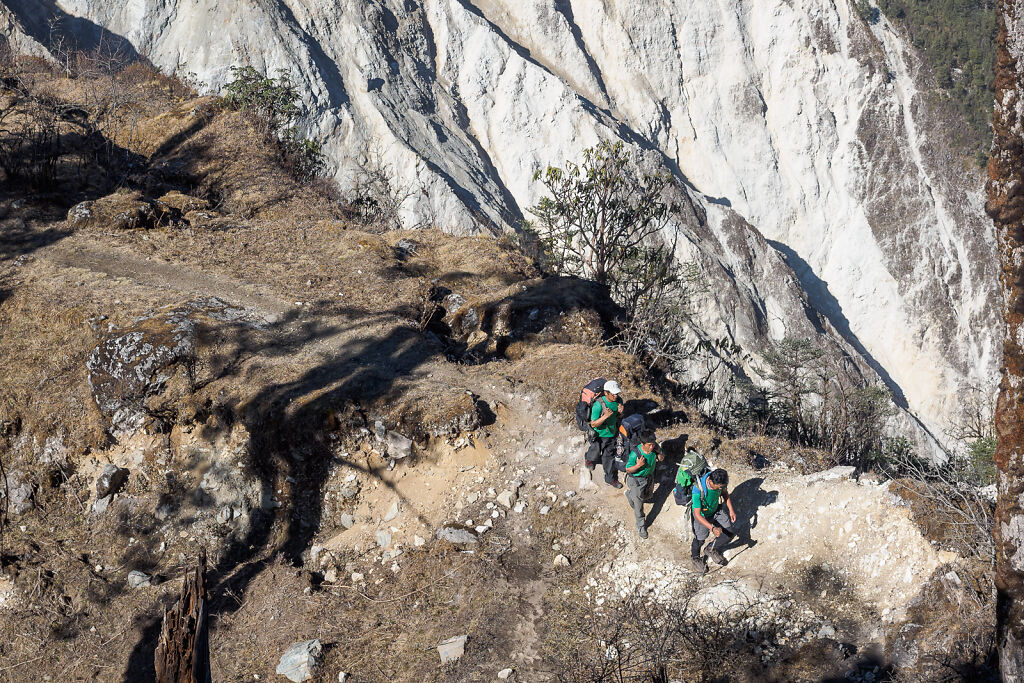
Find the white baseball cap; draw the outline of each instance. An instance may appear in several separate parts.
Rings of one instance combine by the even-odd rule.
[[[617,382],[613,380],[610,380],[605,383],[603,387],[605,391],[614,394],[618,394],[622,392]]]

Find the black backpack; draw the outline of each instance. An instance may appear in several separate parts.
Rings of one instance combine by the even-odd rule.
[[[617,435],[616,464],[621,471],[625,471],[629,458],[630,453],[640,442],[640,435],[646,431],[646,424],[643,414],[633,414],[621,420]]]
[[[582,431],[588,434],[588,437],[593,438],[594,434],[594,430],[590,425],[591,418],[590,416],[592,404],[603,392],[606,381],[604,378],[595,378],[585,385],[581,391],[580,398],[575,409],[577,427]]]

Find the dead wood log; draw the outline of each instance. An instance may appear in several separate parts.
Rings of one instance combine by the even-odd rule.
[[[155,683],[211,683],[207,621],[208,613],[208,600],[206,584],[206,554],[202,551],[195,566],[186,570],[181,596],[173,607],[164,611],[162,627],[155,653]]]

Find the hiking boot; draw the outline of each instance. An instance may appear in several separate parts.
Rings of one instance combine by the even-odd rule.
[[[617,479],[613,480],[609,480],[611,481],[606,480],[606,483],[616,489],[621,489],[623,488],[623,484],[619,481]]]
[[[699,574],[703,575],[703,574],[707,573],[707,567],[705,562],[702,558],[698,557],[692,557],[691,559],[694,570]]]
[[[707,552],[707,556],[720,566],[724,566],[729,562],[719,551],[712,547]]]
[[[649,535],[646,528],[639,528],[638,530],[639,536],[643,539],[647,539]]]
[[[594,471],[595,469],[596,463],[592,461],[586,460],[585,461],[585,465],[586,469],[590,471]]]

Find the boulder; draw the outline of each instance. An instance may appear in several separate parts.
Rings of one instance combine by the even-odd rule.
[[[322,655],[322,646],[319,640],[315,639],[294,643],[282,656],[276,669],[277,674],[285,677],[289,680],[295,682],[307,681],[313,678],[320,664]]]
[[[468,637],[467,635],[460,635],[448,639],[439,644],[437,648],[439,655],[442,664],[459,659],[464,653],[465,647]]]
[[[219,376],[236,358],[240,350],[237,325],[260,326],[242,309],[234,308],[215,298],[193,300],[182,306],[165,308],[138,318],[130,328],[110,332],[93,350],[86,363],[89,385],[98,409],[109,422],[112,434],[136,432],[152,417],[180,411],[182,398],[191,394],[194,388]]]
[[[823,471],[814,473],[803,477],[804,482],[809,485],[817,482],[836,481],[851,478],[856,470],[855,466],[837,466]]]
[[[96,481],[96,490],[97,498],[102,498],[119,492],[128,479],[129,470],[111,464],[105,465]]]

